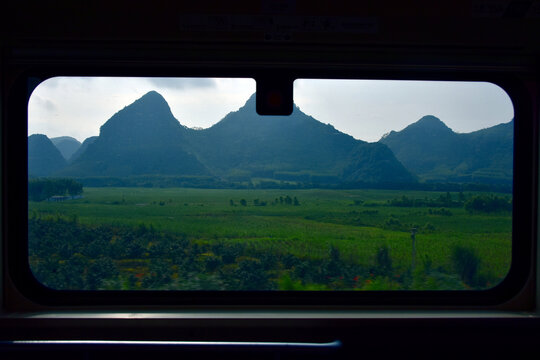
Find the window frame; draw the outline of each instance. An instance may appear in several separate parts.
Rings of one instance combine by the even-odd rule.
[[[460,81],[485,81],[499,86],[508,94],[514,106],[514,150],[512,240],[512,256],[511,267],[505,279],[495,287],[485,290],[455,290],[425,291],[416,290],[347,292],[343,291],[322,292],[316,291],[156,291],[149,290],[123,291],[56,290],[45,287],[34,278],[28,264],[28,248],[27,149],[27,105],[32,91],[37,85],[36,79],[43,80],[57,76],[225,77],[249,77],[256,79],[266,76],[268,70],[255,67],[239,69],[239,67],[203,69],[191,66],[153,69],[149,67],[134,67],[126,70],[119,67],[72,66],[68,68],[40,65],[19,73],[8,92],[7,115],[2,125],[4,149],[3,154],[3,236],[5,240],[4,257],[7,276],[23,298],[40,305],[57,307],[74,306],[205,306],[253,306],[257,307],[280,306],[307,307],[328,306],[337,308],[390,306],[395,307],[425,307],[466,308],[482,306],[500,306],[516,297],[528,284],[534,276],[532,268],[537,228],[536,217],[538,163],[537,159],[538,129],[534,120],[529,95],[522,81],[513,74],[489,71],[434,70],[430,71],[416,70],[360,70],[353,68],[292,68],[272,70],[281,77],[290,81],[297,79],[350,79]]]

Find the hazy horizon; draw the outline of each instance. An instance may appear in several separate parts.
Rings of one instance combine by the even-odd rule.
[[[402,81],[382,80],[330,80],[302,79],[294,82],[294,101],[301,111],[324,123],[332,124],[338,130],[364,141],[375,142],[392,130],[399,131],[427,115],[436,116],[455,132],[467,133],[511,121],[514,115],[511,99],[499,86],[489,83],[481,82]],[[51,138],[68,135],[82,142],[88,137],[99,135],[99,128],[116,113],[132,103],[150,91],[156,91],[164,97],[176,119],[183,125],[192,128],[208,128],[220,121],[229,113],[242,107],[255,90],[254,79],[206,78],[149,78],[57,77],[45,81],[37,87],[30,98],[28,108],[28,134],[44,134]]]

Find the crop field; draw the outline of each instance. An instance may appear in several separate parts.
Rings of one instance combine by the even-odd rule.
[[[46,285],[57,289],[278,290],[312,290],[485,289],[494,286],[504,278],[510,268],[512,231],[512,216],[510,210],[475,208],[471,205],[487,196],[510,203],[510,195],[390,190],[272,189],[111,188],[84,188],[83,198],[58,202],[29,202],[29,252],[31,268],[37,278]]]

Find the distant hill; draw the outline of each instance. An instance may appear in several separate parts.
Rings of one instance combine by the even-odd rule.
[[[465,134],[455,133],[440,120],[434,116],[429,115],[422,118],[399,132],[393,131],[382,138],[379,142],[386,145],[392,150],[399,161],[408,169],[424,180],[434,181],[494,183],[512,183],[513,166],[513,121],[470,133]]]
[[[81,144],[78,140],[72,137],[66,136],[51,138],[52,143],[56,146],[64,158],[65,160],[69,161],[72,155],[80,148]]]
[[[86,150],[67,167],[57,175],[82,176],[124,176],[150,174],[169,175],[204,175],[209,172],[190,151],[186,141],[187,129],[181,125],[173,116],[168,105],[161,95],[153,90],[115,114],[101,127],[99,137],[87,144]]]
[[[28,137],[28,170],[29,176],[48,176],[57,172],[66,166],[66,161],[60,152],[46,135],[39,134],[35,134]]]
[[[77,151],[73,153],[71,157],[69,158],[69,162],[72,162],[79,157],[80,157],[81,154],[84,153],[89,145],[90,144],[94,142],[98,137],[99,136],[94,136],[86,138],[77,150]]]

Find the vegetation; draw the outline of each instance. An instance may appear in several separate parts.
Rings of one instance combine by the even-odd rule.
[[[477,279],[477,274],[480,263],[480,259],[477,254],[475,250],[462,246],[455,246],[452,251],[452,258],[456,271],[459,275],[463,282],[471,285],[476,283]]]
[[[72,179],[30,179],[28,182],[28,197],[30,201],[42,201],[50,198],[53,196],[74,196],[82,194],[83,190],[83,185]]]
[[[290,116],[263,117],[256,114],[254,95],[238,111],[232,112],[209,129],[195,130],[182,126],[174,117],[164,98],[153,90],[111,117],[100,129],[100,135],[79,143],[73,139],[55,138],[70,141],[69,158],[69,164],[45,134],[28,137],[28,166],[30,176],[67,176],[71,179],[37,179],[29,181],[29,256],[31,268],[38,280],[55,289],[314,290],[483,289],[499,283],[510,267],[511,242],[511,195],[478,193],[485,190],[512,193],[513,122],[467,134],[456,134],[434,116],[426,116],[398,133],[392,132],[376,143],[360,141],[310,117],[296,107]],[[80,194],[85,185],[85,198],[58,203],[42,200]]]
[[[484,289],[495,285],[504,278],[510,266],[511,242],[511,212],[503,209],[495,212],[478,211],[471,213],[464,206],[483,194],[412,191],[306,189],[300,190],[268,189],[107,188],[85,188],[85,198],[59,203],[29,201],[29,261],[36,278],[47,286],[58,289],[278,290],[325,290]],[[416,228],[416,267],[412,268],[411,228]],[[441,198],[452,206],[439,208]],[[425,202],[418,207],[418,198]],[[504,198],[495,194],[488,197]]]
[[[470,198],[464,205],[466,210],[470,212],[488,212],[512,211],[512,201],[505,197],[500,197],[496,195],[486,195],[477,195]]]

